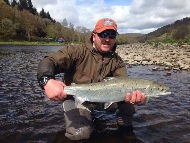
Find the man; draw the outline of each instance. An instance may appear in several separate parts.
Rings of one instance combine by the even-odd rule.
[[[64,90],[64,86],[69,85],[72,83],[78,84],[83,83],[101,82],[105,77],[127,77],[127,73],[125,64],[119,56],[115,53],[116,47],[117,25],[115,21],[109,18],[105,18],[98,21],[91,35],[86,37],[84,45],[74,46],[69,45],[56,52],[51,54],[47,56],[39,63],[38,67],[38,71],[37,75],[40,86],[44,89],[47,96],[50,100],[55,101],[60,101],[64,99],[63,105],[66,129],[66,136],[72,140],[76,140],[89,138],[93,130],[93,126],[92,115],[93,110],[103,110],[103,103],[94,103],[86,102],[78,107],[76,109],[72,96],[67,96],[67,94]],[[131,98],[130,93],[126,93],[126,100],[122,102],[116,103],[110,106],[106,111],[116,111],[117,115],[118,121],[119,126],[132,126],[132,121],[133,115],[136,111],[136,104],[144,101],[145,95],[139,91],[134,91]],[[55,80],[55,74],[59,73],[64,73],[63,82]]]

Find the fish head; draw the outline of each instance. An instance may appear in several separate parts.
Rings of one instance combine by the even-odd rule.
[[[154,82],[148,86],[146,90],[148,92],[146,94],[150,95],[148,96],[152,96],[167,95],[172,93],[170,92],[166,92],[169,88],[170,87],[161,83],[155,82]]]

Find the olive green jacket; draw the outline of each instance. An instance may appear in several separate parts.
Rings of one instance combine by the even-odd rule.
[[[106,54],[102,54],[98,51],[93,48],[92,39],[91,35],[87,36],[86,37],[85,44],[81,45],[67,45],[69,46],[63,48],[58,51],[47,56],[40,62],[38,66],[37,76],[38,80],[42,75],[43,77],[43,73],[51,73],[51,74],[54,79],[55,75],[55,74],[64,73],[63,81],[66,85],[70,85],[73,82],[77,84],[86,83],[97,82],[102,80],[103,78],[108,77],[127,77],[127,73],[125,64],[124,63],[121,58],[115,53],[116,43],[115,45],[112,52]]]

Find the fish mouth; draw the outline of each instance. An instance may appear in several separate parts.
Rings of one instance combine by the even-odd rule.
[[[164,92],[160,93],[160,95],[170,95],[172,93],[170,92]]]
[[[164,90],[159,94],[162,95],[170,95],[171,93],[171,92],[167,90],[170,88],[168,88]]]

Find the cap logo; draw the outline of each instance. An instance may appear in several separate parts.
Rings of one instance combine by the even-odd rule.
[[[114,24],[113,25],[113,20],[109,19],[104,19],[103,21],[103,25],[109,25],[113,26]]]

